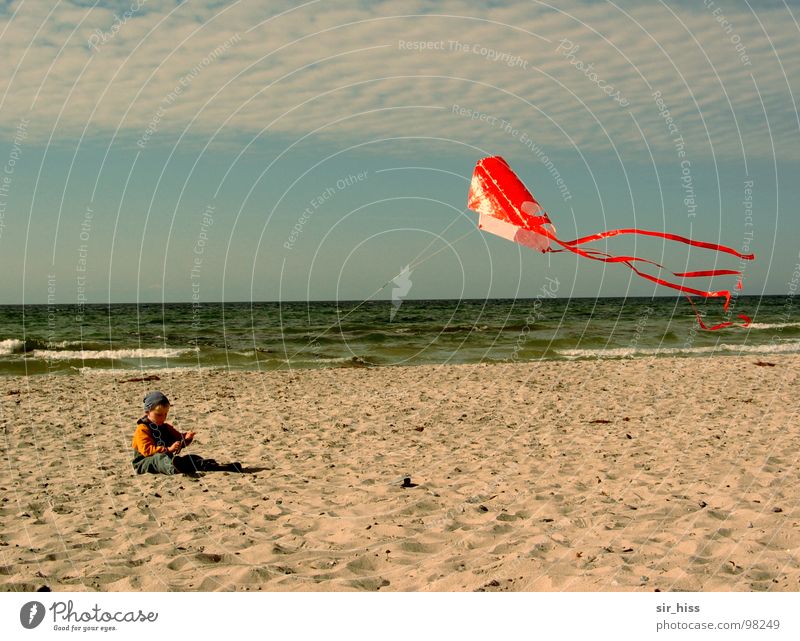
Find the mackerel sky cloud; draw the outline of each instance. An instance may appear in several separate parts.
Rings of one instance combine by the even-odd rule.
[[[788,213],[800,197],[796,176],[800,168],[800,4],[787,0],[718,2],[714,0],[515,2],[427,2],[70,0],[48,3],[24,0],[0,6],[0,37],[6,57],[0,76],[0,164],[13,158],[16,166],[1,204],[0,244],[10,276],[0,288],[6,302],[47,301],[48,275],[62,274],[56,300],[72,302],[75,253],[86,244],[86,300],[185,300],[196,294],[191,255],[204,210],[215,211],[202,268],[202,299],[364,298],[399,274],[433,238],[435,251],[475,228],[474,217],[464,210],[468,177],[478,157],[504,155],[551,214],[563,239],[617,227],[651,228],[742,247],[746,221],[755,220],[755,233],[747,242],[758,258],[745,275],[748,293],[780,293],[796,267],[800,224]],[[444,252],[416,271],[411,297],[524,296],[542,286],[542,259],[475,233]],[[620,270],[563,259],[546,262],[568,295],[664,294],[631,282]],[[311,202],[339,181],[364,174],[365,178],[316,209],[289,252],[283,247]],[[647,253],[685,265],[690,256],[670,247],[647,247]],[[88,210],[93,216],[89,241],[80,238]]]
[[[302,136],[315,129],[322,138],[417,135],[438,135],[488,145],[504,138],[502,129],[452,116],[454,104],[535,130],[539,144],[588,150],[626,145],[640,150],[671,145],[651,95],[660,91],[681,132],[703,148],[725,157],[760,154],[796,158],[800,56],[795,6],[782,3],[689,3],[523,2],[507,4],[402,2],[355,3],[167,2],[155,0],[128,0],[111,4],[14,2],[4,8],[0,31],[8,55],[0,80],[2,127],[11,132],[23,116],[35,118],[38,140],[113,136],[123,144],[135,145],[162,108],[157,127],[162,142],[184,133],[205,141],[260,133]],[[180,93],[166,106],[164,101],[177,89]]]

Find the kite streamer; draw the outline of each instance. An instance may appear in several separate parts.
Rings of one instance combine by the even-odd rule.
[[[634,256],[617,256],[596,250],[581,248],[585,244],[619,235],[632,234],[656,237],[697,247],[730,254],[744,260],[754,260],[754,254],[744,254],[724,245],[693,240],[676,234],[632,228],[604,231],[570,241],[563,241],[556,236],[556,230],[548,215],[501,156],[480,159],[475,168],[469,190],[468,207],[479,214],[478,228],[544,253],[572,252],[582,257],[607,263],[620,263],[626,265],[639,276],[660,285],[677,290],[685,294],[691,304],[701,328],[712,331],[736,325],[733,321],[722,322],[709,327],[705,325],[691,297],[724,298],[724,311],[728,310],[732,294],[727,290],[707,291],[668,281],[642,271],[635,265],[651,265],[661,269],[665,268],[654,261]],[[669,272],[678,278],[710,277],[732,275],[738,276],[737,289],[742,289],[741,271],[729,269],[714,269],[684,272]],[[740,326],[747,327],[752,320],[744,314],[737,314],[743,322]],[[551,242],[561,248],[551,248]]]

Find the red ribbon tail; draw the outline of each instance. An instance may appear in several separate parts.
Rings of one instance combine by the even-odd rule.
[[[601,232],[571,241],[567,241],[563,244],[574,246],[624,234],[633,234],[657,237],[682,243],[697,247],[728,253],[745,260],[755,260],[755,254],[743,254],[732,248],[719,244],[693,240],[679,235],[669,233],[631,228],[626,229],[620,229]]]
[[[709,327],[704,324],[701,316],[691,297],[687,295],[686,297],[692,307],[697,319],[699,326],[703,329],[709,331],[714,331],[729,327],[738,327],[747,328],[753,320],[745,314],[738,314],[738,318],[742,319],[743,323],[739,324],[729,321],[722,322]],[[725,309],[727,310],[729,298],[725,305]]]
[[[725,299],[723,310],[727,312],[732,294],[727,290],[709,291],[701,290],[670,282],[643,272],[634,266],[633,262],[643,262],[663,269],[663,266],[653,261],[632,256],[616,256],[595,250],[578,249],[578,245],[600,239],[628,233],[654,236],[695,246],[726,252],[747,260],[755,258],[753,254],[742,254],[731,248],[721,245],[691,240],[677,235],[633,229],[614,230],[596,234],[571,241],[562,241],[546,228],[542,227],[536,231],[564,248],[560,250],[548,248],[549,252],[558,253],[566,250],[589,259],[607,263],[624,263],[639,276],[654,283],[674,289],[686,295],[695,313],[699,325],[703,330],[714,331],[733,326],[748,327],[751,322],[750,318],[742,313],[737,316],[744,321],[741,325],[728,320],[708,327],[704,322],[691,297],[692,295],[707,298],[721,297]],[[679,278],[709,277],[725,275],[740,275],[736,288],[741,289],[741,272],[737,270],[720,269],[670,273]]]

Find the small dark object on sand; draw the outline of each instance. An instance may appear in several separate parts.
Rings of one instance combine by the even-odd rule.
[[[417,486],[417,484],[413,483],[412,484],[411,477],[404,477],[402,482],[401,487],[406,488],[412,488]]]
[[[160,377],[156,375],[148,375],[148,376],[126,379],[118,381],[119,383],[138,382],[161,381]]]
[[[762,361],[756,361],[755,364],[756,366],[767,367],[774,367],[777,365],[774,363]]]
[[[608,424],[612,422],[612,421],[605,419],[597,419],[590,421],[590,423],[595,424]]]

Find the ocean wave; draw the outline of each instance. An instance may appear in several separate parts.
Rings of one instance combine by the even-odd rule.
[[[0,356],[25,352],[25,342],[17,339],[6,339],[1,341],[0,342]]]
[[[77,347],[82,348],[86,351],[92,351],[93,347],[102,344],[90,341],[63,340],[58,342],[48,341],[40,338],[30,337],[24,340],[17,339],[10,339],[0,340],[0,356],[8,356],[18,354],[31,354],[42,351],[59,351],[69,347]]]
[[[179,372],[215,372],[229,369],[223,365],[202,366],[192,365],[184,365],[182,366],[158,367],[137,368],[135,367],[120,367],[98,368],[90,366],[72,367],[70,369],[86,377],[95,377],[100,378],[112,376],[124,376],[128,377],[145,376],[156,374],[160,374],[166,376]]]
[[[723,344],[715,346],[695,347],[648,348],[630,347],[599,349],[572,349],[554,350],[559,355],[570,359],[585,358],[630,358],[638,356],[666,356],[686,354],[709,354],[721,352],[732,352],[748,354],[793,353],[800,353],[800,342],[795,341],[776,344],[750,345]]]
[[[302,355],[299,354],[291,358],[282,358],[276,357],[260,359],[258,364],[263,367],[270,368],[275,366],[282,367],[294,367],[303,368],[309,366],[316,367],[328,365],[330,366],[351,367],[361,367],[378,365],[382,360],[378,357],[343,356],[339,357],[327,356],[322,356],[311,358],[307,358],[297,357]]]
[[[748,329],[759,330],[777,329],[792,328],[800,328],[800,322],[778,323],[756,323],[751,323],[748,327]]]
[[[134,349],[102,350],[60,350],[38,349],[33,351],[30,355],[33,359],[52,360],[98,360],[102,359],[109,360],[134,359],[155,359],[176,358],[189,353],[196,353],[197,349],[159,348],[138,348]]]

